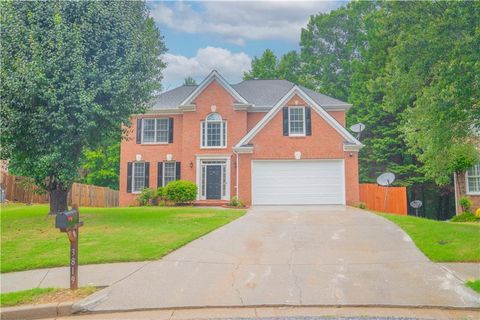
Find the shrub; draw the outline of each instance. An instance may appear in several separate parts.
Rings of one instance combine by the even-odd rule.
[[[462,196],[460,199],[460,204],[463,213],[471,213],[472,201],[469,197],[465,196]]]
[[[476,211],[475,215],[480,218],[480,209],[479,207]]]
[[[193,182],[182,180],[176,180],[178,181],[173,181],[168,184],[164,189],[165,194],[165,198],[177,204],[182,204],[189,203],[195,200],[197,195],[197,186]]]
[[[366,209],[367,207],[365,203],[363,202],[359,202],[358,204],[358,208],[362,209]]]
[[[243,202],[239,199],[237,199],[239,198],[235,196],[231,198],[228,204],[228,206],[230,206],[239,208],[243,208],[245,206]]]
[[[156,191],[155,196],[159,201],[164,202],[165,202],[166,199],[165,194],[165,188],[163,187],[158,187]]]
[[[470,212],[466,212],[456,216],[451,219],[452,222],[475,222],[479,221],[480,223],[480,217],[475,216],[474,214]]]
[[[155,198],[155,192],[153,189],[149,188],[145,188],[140,192],[142,193],[138,194],[137,199],[142,207],[150,203],[150,199],[151,200]]]

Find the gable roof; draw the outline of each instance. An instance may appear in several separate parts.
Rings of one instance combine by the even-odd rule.
[[[300,87],[295,84],[270,110],[241,140],[236,144],[234,148],[241,148],[251,142],[251,141],[279,111],[291,98],[297,95],[301,98],[308,104],[331,126],[351,145],[355,145],[359,148],[363,146],[360,142],[326,111]]]
[[[250,104],[253,111],[258,110],[267,111],[272,107],[296,85],[288,80],[246,80],[236,84],[230,85],[225,80],[218,72],[214,70],[210,74],[200,85],[186,86],[182,86],[162,93],[156,96],[152,102],[151,110],[174,109],[178,109],[179,106],[191,103],[199,93],[215,79],[228,91],[232,94],[237,103]],[[340,107],[344,109],[351,107],[351,104],[342,101],[317,92],[302,86],[296,86],[302,89],[305,93],[319,105],[328,110]]]
[[[195,88],[195,90],[188,95],[188,96],[179,104],[183,106],[192,104],[196,97],[210,84],[214,81],[216,81],[227,90],[231,94],[235,101],[235,102],[239,103],[248,104],[248,102],[228,83],[215,69]]]

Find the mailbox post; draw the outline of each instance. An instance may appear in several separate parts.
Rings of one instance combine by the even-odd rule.
[[[57,214],[55,224],[56,228],[63,232],[67,233],[68,238],[70,242],[70,289],[73,290],[78,289],[78,251],[79,229],[84,223],[80,220],[78,206],[77,204],[72,205],[72,210],[64,212]]]

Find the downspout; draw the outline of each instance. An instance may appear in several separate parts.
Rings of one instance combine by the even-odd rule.
[[[238,153],[234,150],[233,151],[236,156],[235,169],[236,170],[235,177],[235,188],[237,201],[239,198],[239,190],[238,186],[239,186],[238,180],[239,174],[238,176],[239,168],[239,157]]]
[[[458,197],[457,190],[458,192],[457,179],[457,173],[455,172],[453,173],[454,179],[454,187],[455,205],[455,215],[457,215],[459,214],[458,207],[458,203],[457,199]]]

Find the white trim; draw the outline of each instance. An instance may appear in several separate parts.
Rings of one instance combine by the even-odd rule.
[[[177,167],[176,163],[178,162],[174,160],[171,161],[162,161],[162,187],[164,187],[166,186],[165,181],[165,164],[168,163],[173,163],[174,165],[174,180],[171,181],[174,181],[176,180],[176,176],[177,172],[176,171]]]
[[[458,215],[460,214],[458,204],[458,191],[459,193],[457,182],[457,172],[455,172],[453,173],[454,183],[454,187],[455,205],[455,214]]]
[[[330,125],[343,137],[349,142],[358,145],[360,148],[364,146],[360,142],[326,111],[296,85],[280,100],[279,100],[275,106],[240,140],[234,147],[240,147],[245,144],[248,144],[263,127],[278,113],[282,106],[286,104],[288,100],[297,94],[306,102]]]
[[[469,180],[468,174],[468,170],[466,170],[465,173],[466,195],[471,195],[476,196],[480,195],[480,190],[478,191],[470,191],[469,188],[468,178]],[[480,171],[480,162],[472,166],[472,168],[476,166],[478,166]]]
[[[254,201],[254,187],[253,189],[254,175],[253,177],[254,172],[253,168],[254,162],[313,162],[336,161],[340,161],[342,164],[342,170],[343,191],[342,204],[346,206],[346,194],[347,190],[346,179],[346,174],[345,170],[346,168],[345,163],[345,159],[341,158],[335,158],[329,159],[324,158],[320,159],[304,159],[300,160],[290,159],[251,159],[251,166],[250,170],[251,172],[250,176],[251,180],[251,197],[252,205],[255,205]]]
[[[207,116],[205,119],[200,122],[200,149],[226,149],[228,144],[228,126],[227,121],[222,118],[220,119],[222,120],[206,120]],[[217,123],[221,124],[220,141],[221,145],[219,146],[210,146],[204,145],[204,141],[206,145],[207,144],[209,139],[203,140],[207,137],[204,137],[204,126],[209,123]],[[208,136],[207,132],[207,128],[205,126],[205,136]],[[209,115],[212,114],[211,112]]]
[[[170,125],[170,121],[169,118],[161,117],[149,117],[145,118],[141,118],[141,144],[146,145],[162,145],[169,144]],[[157,120],[167,120],[167,140],[158,142],[157,141],[149,142],[144,142],[144,130],[145,126],[144,125],[144,120],[153,120],[151,119],[155,120],[154,129],[155,135],[155,139],[156,141],[156,136]]]
[[[242,154],[247,153],[253,153],[253,146],[243,146],[239,147],[234,147],[233,149],[234,153]]]
[[[364,146],[362,145],[355,145],[344,143],[343,146],[343,150],[345,151],[356,152],[360,151],[360,149]]]
[[[139,114],[135,116],[150,115],[179,115],[183,114],[183,112],[177,108],[172,108],[168,109],[151,109],[147,110],[144,114]]]
[[[237,101],[247,105],[249,104],[216,70],[213,70],[200,84],[180,105],[181,106],[187,105],[191,105],[195,98],[211,83],[215,80],[237,100]]]
[[[142,190],[145,188],[145,161],[141,160],[143,161],[133,161],[132,164],[132,170],[131,185],[132,185],[131,189],[131,193],[134,194],[140,194],[142,191],[143,190],[138,191],[134,191],[135,183],[135,165],[140,163],[143,164],[144,168],[144,172],[143,179],[144,182]]]
[[[202,160],[216,160],[225,161],[226,179],[226,192],[224,196],[221,196],[221,200],[230,200],[231,192],[231,155],[196,155],[196,181],[198,188],[197,196],[197,200],[206,200],[206,192],[204,197],[201,195],[202,191],[202,176],[201,172]],[[221,178],[223,179],[223,174]]]
[[[289,106],[287,110],[288,116],[287,114],[288,120],[288,136],[293,137],[301,137],[306,136],[306,117],[305,106]],[[292,134],[291,132],[290,117],[290,113],[291,109],[302,109],[303,111],[303,131],[302,133],[298,133]]]

